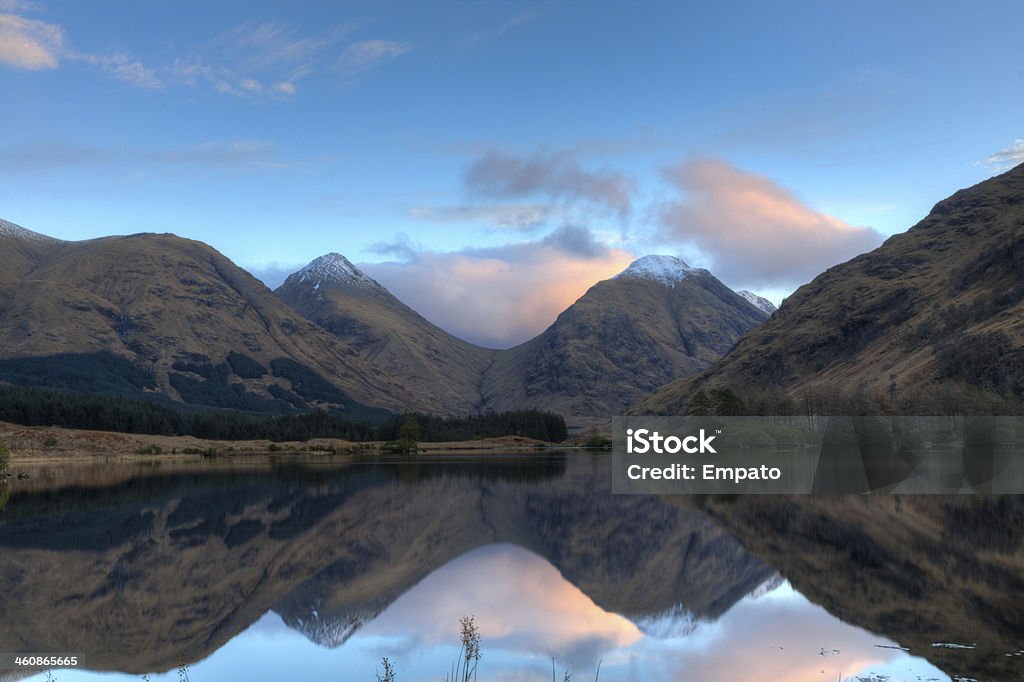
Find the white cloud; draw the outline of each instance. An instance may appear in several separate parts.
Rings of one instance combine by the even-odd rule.
[[[1000,172],[1008,170],[1016,166],[1024,161],[1024,139],[1017,139],[1012,144],[1005,148],[988,156],[984,163],[991,168]]]
[[[60,26],[11,14],[0,14],[0,63],[16,68],[30,70],[50,70],[58,68],[60,55],[64,40],[64,33]]]

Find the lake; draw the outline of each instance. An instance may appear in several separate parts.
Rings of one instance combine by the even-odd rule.
[[[278,680],[376,680],[386,656],[395,668],[396,682],[443,679],[460,657],[460,619],[470,616],[480,637],[479,680],[564,680],[615,681],[1006,680],[1024,680],[1024,508],[1019,498],[952,498],[893,496],[775,498],[612,495],[610,455],[545,451],[358,461],[297,457],[61,463],[25,466],[29,479],[11,479],[0,501],[0,653],[79,654],[80,667],[33,673],[0,671],[0,680]]]

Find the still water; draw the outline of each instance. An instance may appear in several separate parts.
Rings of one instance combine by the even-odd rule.
[[[383,656],[394,662],[397,682],[443,679],[459,656],[459,619],[471,615],[481,636],[480,680],[549,680],[569,672],[576,681],[599,680],[728,681],[1024,679],[1024,634],[1020,587],[1016,544],[992,548],[987,540],[967,547],[974,554],[995,553],[975,576],[957,555],[964,539],[947,538],[943,547],[914,547],[935,527],[963,514],[938,500],[908,511],[900,502],[761,500],[611,495],[608,456],[555,453],[540,455],[433,456],[415,461],[243,460],[42,466],[10,484],[0,522],[0,652],[81,654],[82,667],[51,671],[52,679],[159,680],[377,680]],[[26,673],[0,672],[0,679],[23,679]],[[947,579],[965,587],[950,597]]]

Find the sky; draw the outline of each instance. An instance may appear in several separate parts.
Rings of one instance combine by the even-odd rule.
[[[1024,161],[1024,51],[1019,47],[1024,5],[1018,2],[836,2],[264,2],[0,0],[0,218],[68,241],[139,232],[170,232],[210,244],[270,285],[324,252],[342,252],[430,320],[472,341],[501,348],[531,338],[590,286],[650,252],[674,255],[710,270],[732,288],[753,290],[777,302],[815,275],[914,225],[940,199]]]

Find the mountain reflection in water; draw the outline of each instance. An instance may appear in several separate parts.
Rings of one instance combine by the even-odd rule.
[[[826,680],[887,676],[889,680],[951,679],[920,656],[933,657],[933,650],[899,651],[904,629],[870,632],[840,620],[801,596],[776,570],[751,554],[695,499],[610,495],[609,461],[601,456],[559,454],[527,457],[424,458],[417,462],[376,462],[332,465],[321,460],[270,465],[230,461],[206,465],[165,462],[155,467],[55,467],[40,470],[13,491],[0,521],[0,651],[78,652],[91,670],[108,671],[104,679],[177,679],[177,664],[187,662],[191,680],[373,680],[382,655],[397,661],[399,682],[442,678],[458,653],[458,618],[472,613],[483,634],[481,680],[547,680],[552,660],[579,679],[592,679],[599,660],[602,680]],[[846,586],[826,596],[834,608],[850,613]],[[730,503],[709,509],[715,518],[739,514],[744,508]],[[98,672],[56,671],[57,680],[90,679]],[[785,533],[778,534],[768,555],[786,545]],[[861,552],[874,551],[865,535]],[[963,653],[935,649],[943,656]]]

